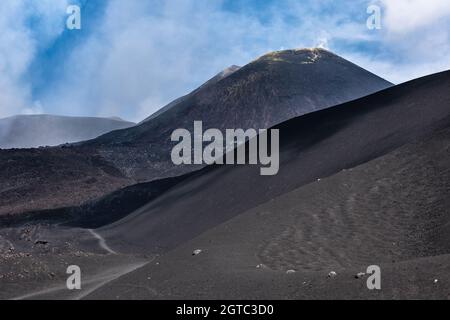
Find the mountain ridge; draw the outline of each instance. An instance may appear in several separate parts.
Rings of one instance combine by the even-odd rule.
[[[86,117],[76,116],[66,116],[46,114],[38,114],[34,115],[17,115],[0,119],[0,148],[8,149],[15,148],[29,148],[45,146],[56,146],[61,144],[78,142],[91,139],[110,131],[128,128],[135,125],[135,123],[126,121],[119,118]]]
[[[202,166],[176,166],[171,162],[170,153],[173,144],[170,140],[171,133],[178,128],[190,128],[195,120],[202,120],[205,128],[267,128],[290,118],[345,102],[390,87],[392,84],[336,55],[320,50],[322,57],[313,64],[306,64],[258,59],[237,70],[214,84],[199,89],[157,117],[133,127],[114,131],[91,140],[38,151],[0,152],[0,157],[5,163],[0,172],[0,214],[44,210],[81,204],[107,194],[125,186],[179,175],[198,170]],[[309,60],[316,53],[310,50],[284,51],[291,61]],[[76,158],[78,162],[74,163],[70,158]],[[49,177],[48,171],[55,173]],[[29,164],[33,163],[32,171]]]
[[[330,176],[342,170],[359,165],[388,153],[416,139],[420,139],[436,131],[450,126],[450,94],[446,89],[450,83],[450,70],[411,81],[353,101],[291,119],[274,127],[280,130],[280,169],[278,175],[260,177],[259,166],[245,166],[233,165],[211,166],[195,173],[144,206],[120,220],[100,229],[108,240],[120,248],[122,241],[128,249],[134,244],[133,250],[157,250],[163,248],[167,250],[217,224],[225,221],[242,212],[308,183]],[[126,228],[133,228],[133,233],[127,233]],[[237,200],[244,196],[246,201]],[[403,120],[408,113],[408,121]]]

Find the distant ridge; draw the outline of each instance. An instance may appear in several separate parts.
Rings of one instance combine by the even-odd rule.
[[[72,117],[43,114],[41,115],[18,115],[6,118],[0,119],[0,148],[32,148],[42,146],[54,146],[65,143],[77,142],[94,138],[109,131],[127,128],[134,125],[134,123],[125,121],[117,117],[109,118],[87,117]]]

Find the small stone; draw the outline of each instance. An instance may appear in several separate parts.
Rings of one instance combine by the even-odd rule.
[[[49,242],[45,240],[36,240],[35,243],[35,245],[47,245]]]
[[[289,270],[288,271],[287,269],[286,274],[292,274],[296,272],[295,270],[291,269]]]
[[[328,275],[329,278],[333,278],[337,276],[337,273],[335,271],[331,271]]]
[[[196,256],[197,255],[198,255],[203,251],[199,249],[195,249],[197,250],[194,250],[192,255]]]
[[[355,277],[357,279],[364,277],[366,274],[364,272],[360,272],[356,274]]]
[[[435,284],[438,283],[438,279],[434,279],[434,282]]]

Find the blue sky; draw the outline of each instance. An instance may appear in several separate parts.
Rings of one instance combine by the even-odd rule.
[[[393,82],[398,83],[431,73],[450,69],[450,1],[446,0],[347,0],[266,0],[4,0],[0,5],[0,117],[24,113],[44,113],[89,116],[119,116],[129,120],[139,121],[174,99],[190,91],[231,64],[243,65],[270,51],[283,49],[322,46]],[[82,30],[65,29],[66,7],[73,4],[81,5]],[[366,25],[368,7],[371,3],[381,7],[381,30],[369,30]]]

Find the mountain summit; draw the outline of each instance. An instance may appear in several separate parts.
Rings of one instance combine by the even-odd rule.
[[[185,171],[182,167],[173,167],[169,160],[170,133],[177,128],[191,128],[194,120],[202,120],[205,129],[210,128],[224,129],[229,128],[267,128],[291,118],[346,102],[386,88],[393,84],[330,52],[322,49],[303,49],[271,52],[241,68],[232,67],[218,75],[190,94],[170,104],[155,116],[135,127],[109,133],[85,144],[97,148],[110,161],[136,179],[145,180],[161,176],[161,168],[168,175],[176,175]],[[112,153],[110,148],[115,148],[116,152]],[[156,172],[154,163],[158,163]],[[139,160],[135,155],[140,153]]]

